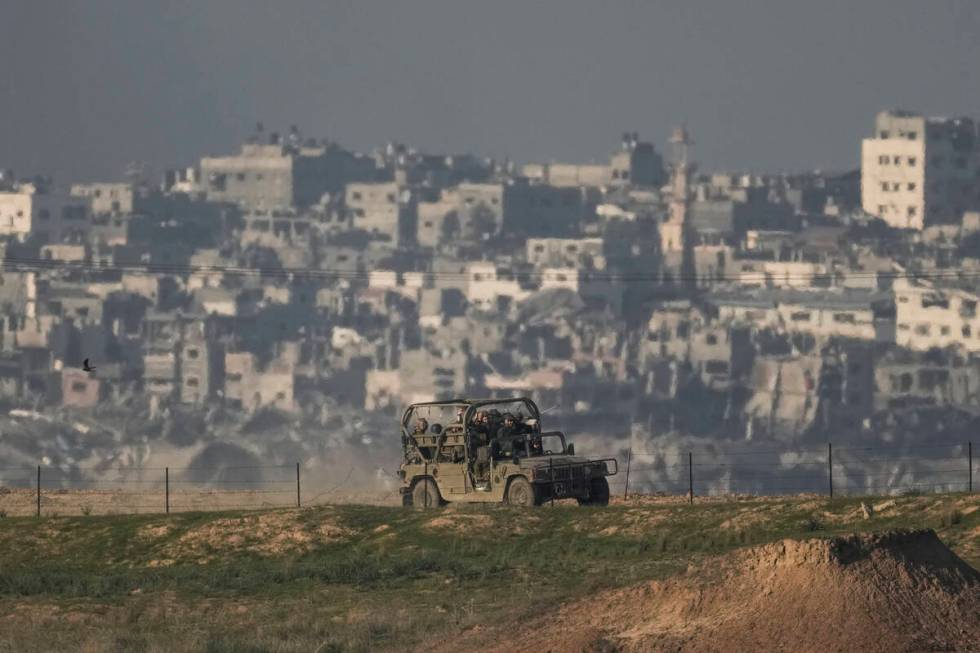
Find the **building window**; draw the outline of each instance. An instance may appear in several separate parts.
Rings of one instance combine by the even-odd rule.
[[[87,389],[87,383],[76,381],[71,384],[71,388],[72,392],[79,393],[84,393]]]
[[[941,294],[935,293],[937,294],[929,294],[921,296],[921,302],[922,308],[928,308],[935,307],[943,309],[949,309],[949,302],[948,298]]]
[[[917,214],[917,208],[914,206],[909,206],[907,209],[907,215],[910,217],[915,217]]]
[[[886,165],[888,164],[890,160],[888,156],[886,155],[880,155],[879,158],[879,164]]]
[[[199,383],[198,379],[193,377],[191,377],[187,379],[187,385],[194,388],[198,387]]]
[[[882,139],[887,139],[891,136],[890,135],[889,131],[883,131],[880,131],[879,137]]]
[[[917,324],[914,331],[916,335],[924,336],[928,336],[930,333],[930,324]]]
[[[906,323],[899,323],[897,327],[899,331],[908,331],[910,328],[908,324]]]
[[[717,336],[714,334],[708,334],[706,337],[706,344],[711,345],[716,345],[718,341]]]
[[[899,191],[900,189],[900,183],[898,182],[893,182],[892,187],[892,191]]]
[[[962,330],[962,336],[965,337],[971,337],[972,333],[972,330],[970,325],[963,325]]]
[[[973,300],[961,300],[960,309],[959,313],[961,317],[976,317],[977,311],[977,301]]]
[[[791,321],[798,322],[809,322],[811,319],[811,312],[793,312],[790,317]]]
[[[917,163],[917,158],[915,157],[909,157],[908,160],[908,164],[910,167],[914,167]]]
[[[917,132],[913,131],[909,132],[908,131],[906,135],[908,139],[909,140],[916,140],[917,138]]]
[[[845,324],[856,324],[856,319],[853,313],[834,313],[833,318],[834,322]]]
[[[187,352],[189,358],[192,359],[197,359],[199,356],[199,351],[196,349],[189,349]]]
[[[884,214],[886,211],[886,206],[884,205],[879,205],[878,208],[878,213],[880,214]]]
[[[245,181],[246,177],[245,173],[237,173],[235,178],[239,181]]]
[[[885,192],[889,191],[889,183],[887,182],[881,182],[881,190]]]
[[[896,156],[893,157],[893,162],[895,165],[899,165],[901,161],[901,157],[896,155]]]
[[[943,336],[949,336],[951,332],[951,328],[948,326],[941,326],[940,331],[940,335]]]
[[[907,190],[910,191],[914,191],[916,188],[916,184],[913,182],[911,182],[907,184]]]

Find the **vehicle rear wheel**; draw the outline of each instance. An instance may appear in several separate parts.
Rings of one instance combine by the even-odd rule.
[[[610,492],[608,482],[605,477],[592,479],[590,489],[590,495],[588,499],[578,499],[580,505],[607,506],[610,498]]]
[[[540,498],[538,490],[525,477],[516,477],[509,484],[506,497],[506,502],[509,505],[524,506],[535,506],[540,504]]]
[[[433,480],[427,478],[419,481],[414,485],[412,492],[412,502],[413,506],[423,508],[432,508],[440,506],[443,502],[437,486]]]

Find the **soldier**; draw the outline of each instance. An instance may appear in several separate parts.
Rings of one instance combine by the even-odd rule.
[[[539,456],[544,454],[543,445],[541,435],[538,433],[531,435],[530,444],[530,456]]]
[[[498,443],[498,448],[500,452],[509,455],[514,452],[517,439],[516,437],[519,433],[514,415],[508,412],[503,414],[502,420],[503,424],[497,430],[495,438]]]
[[[481,410],[476,413],[470,425],[471,431],[479,436],[483,444],[486,444],[490,438],[488,418],[488,415],[486,411]]]
[[[428,424],[427,420],[423,418],[419,418],[415,423],[413,435],[425,434],[428,429]]]
[[[454,423],[459,424],[463,424],[465,414],[466,410],[464,407],[458,407],[456,414],[456,418]]]

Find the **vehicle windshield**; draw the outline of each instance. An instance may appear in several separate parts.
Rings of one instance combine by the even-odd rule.
[[[546,433],[541,435],[541,439],[540,455],[559,455],[565,453],[565,443],[564,436],[559,433]],[[535,446],[532,451],[537,448]]]

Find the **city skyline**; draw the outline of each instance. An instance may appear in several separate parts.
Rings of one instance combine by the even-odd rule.
[[[392,139],[432,152],[468,152],[521,162],[602,160],[624,130],[636,131],[662,148],[670,127],[685,122],[697,136],[696,159],[704,169],[770,170],[853,169],[859,165],[858,140],[872,131],[867,117],[882,108],[906,108],[929,115],[970,114],[980,96],[976,75],[978,9],[966,3],[946,3],[951,10],[937,13],[922,3],[869,3],[813,8],[797,3],[761,11],[699,5],[692,7],[620,5],[600,8],[575,3],[485,6],[426,3],[426,10],[368,3],[342,4],[294,3],[274,11],[258,5],[172,3],[134,7],[118,2],[60,3],[58,13],[36,3],[16,3],[0,40],[0,53],[10,62],[0,113],[0,141],[6,145],[4,163],[21,175],[52,174],[59,183],[120,178],[127,162],[142,159],[156,171],[231,149],[260,121],[280,129],[297,123],[309,136],[326,137],[361,152]]]

